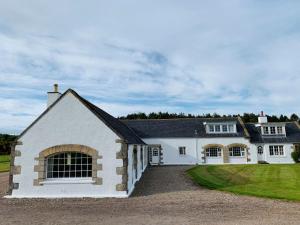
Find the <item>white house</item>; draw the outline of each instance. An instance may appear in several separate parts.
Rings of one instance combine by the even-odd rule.
[[[298,123],[268,123],[265,116],[261,115],[257,124],[244,124],[240,118],[218,118],[208,119],[204,118],[157,120],[119,120],[110,115],[80,96],[74,91],[70,89],[63,94],[59,93],[56,84],[54,91],[48,93],[48,107],[19,137],[17,142],[12,151],[12,161],[10,179],[10,196],[18,198],[27,197],[43,197],[48,198],[71,197],[128,197],[134,189],[135,184],[141,177],[148,165],[184,165],[207,164],[242,164],[263,162],[276,163],[292,163],[291,152],[300,142],[300,129]]]

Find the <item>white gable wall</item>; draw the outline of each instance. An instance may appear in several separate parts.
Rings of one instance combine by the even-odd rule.
[[[120,138],[91,112],[72,94],[68,93],[48,112],[18,140],[24,144],[16,146],[16,150],[21,151],[21,157],[16,157],[15,164],[21,166],[21,175],[14,175],[14,182],[19,184],[19,189],[13,190],[12,196],[15,197],[106,197],[127,197],[126,191],[116,191],[116,184],[122,183],[122,176],[116,174],[116,167],[122,167],[122,159],[116,159],[116,154],[121,148],[121,144],[114,141]],[[97,161],[103,165],[102,171],[98,171],[98,176],[103,179],[103,185],[85,184],[46,184],[42,186],[33,186],[33,180],[37,178],[37,174],[34,170],[34,166],[38,163],[33,159],[37,157],[41,151],[49,147],[63,144],[77,144],[84,145],[96,149],[103,158]]]

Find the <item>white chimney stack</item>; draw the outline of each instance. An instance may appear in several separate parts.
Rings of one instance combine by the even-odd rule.
[[[48,96],[47,107],[51,106],[61,95],[60,91],[59,93],[58,90],[58,84],[54,84],[54,90],[52,92],[48,92]]]
[[[265,116],[263,111],[261,111],[260,115],[258,117],[258,122],[259,124],[263,124],[268,123],[268,121],[267,116]]]

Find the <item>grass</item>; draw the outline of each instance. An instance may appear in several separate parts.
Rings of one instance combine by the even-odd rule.
[[[239,194],[281,199],[294,200],[300,201],[300,165],[296,164],[272,165],[268,164],[264,165],[259,164],[257,165],[219,165],[197,166],[187,171],[194,181],[200,185],[213,189],[231,192]]]
[[[10,161],[10,156],[8,155],[0,155],[0,172],[5,172],[9,171]]]

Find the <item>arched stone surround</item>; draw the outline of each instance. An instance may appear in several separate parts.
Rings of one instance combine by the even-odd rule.
[[[233,143],[226,146],[225,146],[221,144],[208,144],[202,147],[203,149],[202,154],[202,158],[205,163],[206,161],[206,152],[205,152],[207,148],[211,148],[216,147],[221,148],[223,159],[223,163],[228,163],[229,161],[229,149],[233,147],[240,147],[245,148],[246,151],[244,152],[246,153],[245,156],[247,160],[247,162],[251,161],[250,156],[249,158],[250,154],[249,149],[250,149],[246,144],[238,143]]]
[[[224,152],[225,146],[221,144],[208,144],[202,147],[203,149],[202,153],[201,151],[202,157],[202,159],[205,164],[206,162],[206,150],[207,148],[211,148],[216,147],[221,148],[221,149],[224,158],[225,153],[224,155]]]
[[[103,157],[99,155],[97,150],[90,147],[84,145],[72,144],[66,144],[62,145],[59,145],[50,147],[46,149],[45,149],[39,153],[39,157],[35,158],[35,159],[38,163],[38,164],[34,166],[34,172],[36,172],[38,176],[37,175],[38,178],[33,181],[35,187],[36,186],[42,185],[41,182],[42,182],[46,179],[45,168],[45,161],[48,156],[58,153],[65,152],[78,152],[86,154],[92,157],[92,181],[93,179],[95,185],[101,185],[102,183],[102,178],[97,176],[97,172],[101,170],[102,170],[102,164],[97,163],[97,160],[102,158]]]

